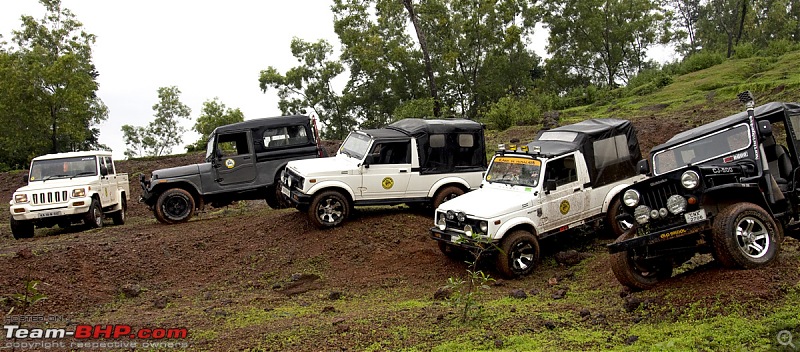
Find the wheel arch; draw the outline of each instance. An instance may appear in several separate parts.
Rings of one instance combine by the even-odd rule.
[[[539,238],[538,232],[534,223],[530,219],[526,218],[517,218],[509,221],[503,224],[494,235],[494,239],[498,240],[502,240],[505,236],[507,234],[517,230],[524,230],[529,232],[535,236],[535,237]]]
[[[612,202],[620,193],[624,189],[630,186],[630,184],[620,184],[610,189],[606,195],[603,203],[601,211],[604,213],[606,213]]]
[[[352,202],[354,201],[355,195],[351,188],[345,183],[340,181],[323,181],[313,186],[309,189],[308,194],[312,196],[322,191],[331,190],[336,190],[344,194]]]
[[[708,192],[702,196],[701,204],[705,205],[712,204],[717,207],[718,212],[727,207],[733,204],[744,202],[752,203],[762,208],[771,215],[773,214],[772,209],[761,192],[756,187],[742,187],[737,189],[733,193],[730,188],[726,188],[715,190]]]
[[[461,188],[466,194],[470,189],[469,184],[464,179],[457,177],[447,177],[436,182],[431,188],[428,193],[427,197],[431,198],[435,196],[437,192],[445,187],[451,186],[455,186]]]

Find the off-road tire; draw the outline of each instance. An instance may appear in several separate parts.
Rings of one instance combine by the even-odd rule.
[[[315,226],[322,229],[334,227],[340,225],[349,215],[351,206],[348,198],[338,191],[328,190],[330,191],[324,191],[314,197],[307,212],[310,222]]]
[[[121,195],[122,199],[120,201],[121,206],[119,210],[111,214],[110,217],[112,218],[114,225],[124,225],[126,220],[127,202],[124,194]]]
[[[101,204],[98,199],[92,199],[89,209],[84,216],[84,224],[90,228],[101,228],[103,225],[104,214],[103,213]]]
[[[11,217],[10,220],[10,224],[12,235],[15,239],[29,238],[33,237],[34,233],[34,225],[32,221],[20,221],[16,220]]]
[[[779,252],[781,232],[778,226],[770,215],[762,208],[752,203],[744,203],[732,204],[721,211],[714,220],[712,232],[714,256],[724,267],[750,269],[768,264],[776,258]]]
[[[292,205],[287,198],[281,193],[281,184],[276,179],[272,186],[267,187],[267,192],[266,201],[268,205],[273,209],[283,209],[288,208]]]
[[[154,215],[159,222],[166,224],[172,224],[186,222],[192,217],[195,209],[195,201],[191,194],[186,190],[179,188],[173,188],[167,190],[160,195],[157,200],[154,209]]]
[[[614,275],[621,284],[635,291],[647,290],[656,286],[659,281],[672,277],[673,267],[671,262],[664,261],[651,263],[650,267],[646,269],[634,261],[630,251],[624,251],[612,254],[610,261],[612,271]],[[618,237],[614,243],[621,242],[633,238],[635,231],[629,230]]]
[[[537,267],[540,257],[540,249],[537,237],[525,230],[517,230],[504,236],[500,244],[500,251],[496,257],[496,266],[501,275],[507,278],[513,278],[530,274]]]
[[[622,203],[620,197],[615,197],[610,204],[607,211],[606,218],[606,226],[608,230],[607,232],[610,238],[616,238],[621,235],[626,231],[633,227],[632,223],[626,227],[615,218],[623,212]]]
[[[455,186],[447,186],[437,191],[433,199],[432,204],[433,209],[437,209],[440,205],[449,200],[464,194],[464,190],[459,187]]]

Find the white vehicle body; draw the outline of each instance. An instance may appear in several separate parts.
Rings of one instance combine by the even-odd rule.
[[[543,189],[545,173],[541,173],[538,186],[532,187],[485,181],[481,189],[454,199],[441,205],[436,211],[436,220],[446,217],[446,212],[463,213],[468,221],[473,220],[478,226],[471,226],[476,230],[481,226],[479,222],[485,222],[488,229],[482,235],[493,241],[498,242],[511,230],[520,227],[530,230],[541,238],[589,223],[595,223],[604,219],[610,205],[620,190],[645,178],[640,175],[624,179],[595,188],[590,185],[585,159],[579,150],[553,159],[542,159],[543,168],[547,168],[549,162],[572,156],[576,159],[577,176],[574,181],[559,184],[555,190],[547,191]],[[458,237],[466,235],[464,229],[448,227],[453,232],[451,241],[459,241]]]
[[[116,214],[115,223],[119,216],[124,223],[124,209],[130,196],[128,175],[124,173],[117,173],[110,152],[100,151],[86,151],[43,155],[33,159],[28,177],[28,185],[20,188],[14,193],[10,202],[10,211],[13,230],[23,228],[22,237],[30,237],[34,225],[38,227],[50,227],[54,225],[67,226],[84,219],[96,200],[100,205],[100,212],[107,214]]]
[[[410,204],[432,204],[436,206],[443,202],[479,187],[485,174],[486,160],[482,125],[472,121],[459,119],[437,120],[406,119],[395,123],[383,129],[352,131],[334,157],[319,159],[290,161],[281,180],[281,191],[299,210],[309,212],[309,217],[313,224],[323,228],[339,225],[348,215],[352,206]]]
[[[604,225],[615,233],[632,224],[615,218],[621,207],[618,195],[622,189],[645,178],[636,172],[636,163],[642,158],[635,132],[629,121],[613,119],[592,119],[575,124],[539,132],[536,140],[518,150],[500,150],[492,159],[481,189],[440,205],[437,209],[431,234],[444,254],[450,255],[458,248],[472,250],[481,248],[497,252],[497,267],[504,276],[511,277],[530,274],[539,258],[539,240],[581,226],[599,228]]]

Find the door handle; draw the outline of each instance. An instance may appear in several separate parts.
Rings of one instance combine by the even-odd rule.
[[[246,156],[241,159],[246,160],[248,160],[252,158],[250,156]]]
[[[408,172],[408,170],[402,169],[401,168],[400,173],[404,173]]]
[[[576,188],[572,191],[577,192],[578,192],[582,189],[580,188]]]

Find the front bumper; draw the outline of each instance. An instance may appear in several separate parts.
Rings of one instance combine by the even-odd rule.
[[[313,198],[313,196],[304,193],[294,188],[288,187],[281,181],[278,185],[281,189],[282,194],[291,202],[294,207],[299,208],[308,208]]]
[[[432,227],[430,230],[430,237],[437,241],[446,243],[452,246],[468,250],[483,250],[489,252],[497,250],[497,247],[488,242],[480,242],[466,236],[462,233],[446,230],[441,230],[437,227]]]
[[[79,198],[71,198],[68,202],[64,203],[41,205],[34,205],[27,203],[18,203],[10,206],[10,213],[14,220],[20,221],[39,220],[45,220],[53,218],[63,217],[84,214],[88,211],[92,201],[92,197],[83,197]]]
[[[612,243],[607,246],[609,253],[616,253],[663,243],[664,242],[686,237],[690,235],[701,233],[711,229],[713,217],[701,222],[690,224],[683,224],[655,232],[642,236],[632,238],[624,241]],[[638,231],[636,226],[628,231]]]

